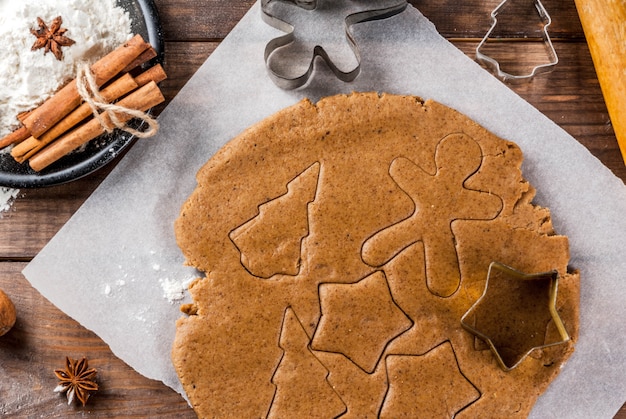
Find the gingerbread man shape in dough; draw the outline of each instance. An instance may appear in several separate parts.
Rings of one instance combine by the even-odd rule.
[[[427,286],[432,293],[441,297],[449,297],[458,290],[461,280],[457,252],[451,226],[452,222],[459,219],[478,220],[487,220],[495,218],[502,210],[502,201],[498,196],[485,192],[469,189],[465,186],[465,182],[478,171],[482,163],[482,152],[478,143],[465,134],[451,134],[440,140],[435,153],[436,173],[433,175],[426,172],[413,162],[404,157],[397,157],[391,163],[389,173],[398,186],[414,201],[415,209],[411,216],[377,232],[366,241],[362,248],[362,259],[371,266],[382,266],[409,245],[423,240],[425,251]]]

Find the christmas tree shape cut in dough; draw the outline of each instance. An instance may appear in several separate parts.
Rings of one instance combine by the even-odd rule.
[[[299,273],[301,256],[301,241],[309,234],[308,213],[308,204],[314,200],[317,188],[320,166],[318,162],[308,168],[294,179],[287,186],[287,193],[259,206],[259,214],[231,232],[229,236],[240,252],[242,265],[254,276],[266,279],[278,274],[295,276]]]
[[[276,392],[269,411],[268,418],[294,418],[298,417],[315,418],[332,418],[340,416],[347,410],[346,406],[327,380],[329,372],[308,347],[310,340],[303,327],[292,309],[286,308],[279,344],[284,353],[272,379],[272,383],[276,385]]]
[[[478,399],[480,394],[476,387],[461,372],[451,343],[446,341],[423,355],[388,355],[385,360],[389,384],[389,388],[384,400],[379,418],[383,419],[388,418],[452,418],[461,410]]]
[[[316,350],[341,353],[369,374],[373,372],[388,343],[396,337],[412,327],[413,323],[393,300],[385,275],[382,271],[378,271],[356,283],[348,284],[325,283],[321,285],[319,290],[322,315],[313,337],[311,347]]]
[[[420,241],[424,242],[426,261],[426,274],[428,288],[432,293],[441,297],[448,297],[456,292],[460,284],[460,272],[454,237],[451,227],[453,221],[459,219],[485,220],[495,218],[502,209],[502,202],[500,198],[489,193],[467,189],[464,184],[482,165],[482,154],[480,146],[468,136],[463,134],[450,134],[439,142],[435,155],[437,171],[434,175],[429,174],[407,158],[399,157],[392,161],[389,174],[402,190],[409,195],[415,205],[415,210],[411,216],[378,232],[365,242],[362,249],[362,259],[371,266],[382,266],[411,244]]]

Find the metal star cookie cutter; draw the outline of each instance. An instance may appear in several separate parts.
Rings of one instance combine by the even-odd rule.
[[[529,73],[518,75],[511,74],[502,70],[499,61],[485,54],[481,51],[493,32],[497,24],[497,15],[509,4],[509,0],[504,0],[490,13],[492,24],[490,28],[479,44],[476,49],[476,60],[482,63],[494,73],[497,77],[506,82],[519,82],[528,81],[538,74],[552,71],[553,67],[558,63],[558,57],[548,32],[548,28],[552,22],[550,16],[544,7],[540,0],[534,0],[534,5],[543,23],[542,27],[541,34],[547,54],[549,62],[542,64],[533,67]]]
[[[261,14],[264,21],[271,26],[282,31],[286,34],[273,39],[267,43],[264,53],[264,58],[269,76],[274,83],[281,88],[288,90],[295,89],[304,85],[308,82],[314,70],[314,64],[317,57],[321,58],[340,81],[351,82],[360,74],[361,65],[361,55],[356,41],[350,31],[350,27],[355,24],[370,21],[384,19],[395,15],[405,10],[407,6],[407,0],[381,0],[369,1],[343,0],[332,2],[328,0],[261,0]],[[288,4],[308,11],[315,12],[321,1],[325,1],[329,4],[341,4],[346,9],[344,23],[344,30],[346,39],[356,58],[356,66],[348,70],[341,69],[329,55],[322,45],[316,45],[313,50],[308,67],[303,73],[295,76],[273,69],[270,65],[271,56],[279,49],[293,43],[296,39],[296,27],[277,16],[272,7],[277,4]],[[348,3],[351,7],[343,5]],[[365,2],[368,6],[364,6]]]
[[[483,340],[489,347],[503,370],[509,371],[519,366],[524,359],[533,351],[537,349],[541,349],[565,343],[571,339],[557,311],[556,305],[556,301],[558,289],[558,274],[556,270],[552,271],[534,274],[528,274],[521,272],[503,264],[496,262],[492,262],[489,267],[486,284],[482,295],[461,318],[461,325],[469,332]],[[497,345],[493,336],[488,335],[482,331],[474,324],[470,324],[466,319],[474,314],[478,308],[485,300],[489,290],[490,282],[493,278],[495,272],[500,273],[517,281],[549,281],[549,286],[548,307],[550,314],[552,323],[555,327],[560,340],[546,343],[531,346],[520,356],[512,363],[508,363],[503,355],[501,345]],[[503,321],[497,325],[501,326],[501,330],[506,328],[506,322]]]

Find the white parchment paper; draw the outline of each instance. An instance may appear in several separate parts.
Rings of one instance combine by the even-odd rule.
[[[195,187],[195,173],[217,149],[246,127],[305,97],[314,99],[341,92],[374,90],[432,98],[458,110],[497,134],[519,144],[525,154],[524,175],[539,191],[535,202],[551,209],[556,232],[570,236],[571,265],[582,271],[581,336],[575,353],[555,382],[539,400],[533,412],[533,417],[612,417],[626,399],[626,186],[574,139],[441,37],[433,25],[412,7],[388,20],[357,24],[353,30],[362,49],[362,73],[349,85],[337,80],[323,67],[305,89],[282,91],[267,78],[263,57],[264,44],[281,33],[263,23],[257,3],[199,70],[160,116],[161,130],[156,138],[139,141],[68,223],[24,270],[25,276],[44,296],[107,342],[115,354],[147,377],[158,379],[181,392],[181,388],[170,362],[170,350],[179,313],[179,303],[172,304],[163,294],[166,281],[185,281],[196,273],[183,266],[183,259],[174,239],[173,224],[185,199]]]

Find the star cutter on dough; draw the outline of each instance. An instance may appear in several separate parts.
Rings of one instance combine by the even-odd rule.
[[[502,70],[499,62],[495,59],[483,53],[482,50],[485,44],[488,40],[496,27],[498,14],[509,4],[509,0],[503,0],[490,14],[492,23],[491,27],[476,48],[476,60],[484,65],[488,68],[499,78],[503,81],[512,83],[530,81],[535,75],[552,71],[553,67],[558,64],[558,57],[548,32],[548,28],[551,23],[551,18],[546,10],[540,0],[534,0],[534,5],[543,23],[542,27],[541,34],[547,53],[549,60],[547,63],[535,66],[529,73],[517,75],[511,74]]]
[[[271,4],[276,3],[286,3],[314,13],[318,7],[318,2],[330,0],[261,0],[261,14],[264,21],[271,26],[284,32],[286,34],[273,39],[267,43],[264,53],[264,58],[267,71],[272,81],[282,89],[291,90],[301,87],[308,82],[314,70],[314,64],[317,57],[321,58],[340,81],[351,82],[359,75],[361,66],[361,57],[359,48],[350,30],[352,25],[369,21],[385,19],[400,13],[405,10],[408,4],[406,0],[371,0],[367,2],[360,0],[334,0],[334,4],[344,4],[337,9],[345,10],[344,29],[346,40],[356,59],[356,66],[348,71],[341,70],[332,59],[322,45],[315,45],[307,70],[296,76],[291,76],[281,72],[273,70],[270,65],[270,58],[275,51],[292,43],[296,40],[296,27],[275,15],[272,11]],[[371,4],[367,7],[364,3]]]
[[[492,262],[489,267],[485,288],[481,296],[463,316],[461,319],[461,325],[468,331],[481,339],[487,343],[503,370],[509,371],[519,366],[522,362],[532,351],[565,343],[570,340],[570,338],[560,317],[557,312],[556,303],[558,288],[558,274],[556,270],[547,272],[532,274],[528,274],[521,272],[503,264],[496,262]],[[520,356],[511,364],[507,363],[502,355],[501,350],[495,343],[493,336],[489,336],[474,325],[468,323],[467,318],[473,315],[485,301],[490,287],[490,279],[492,282],[496,271],[510,279],[522,281],[548,281],[549,285],[548,308],[551,319],[556,329],[561,340],[546,343],[539,345],[532,346]]]

